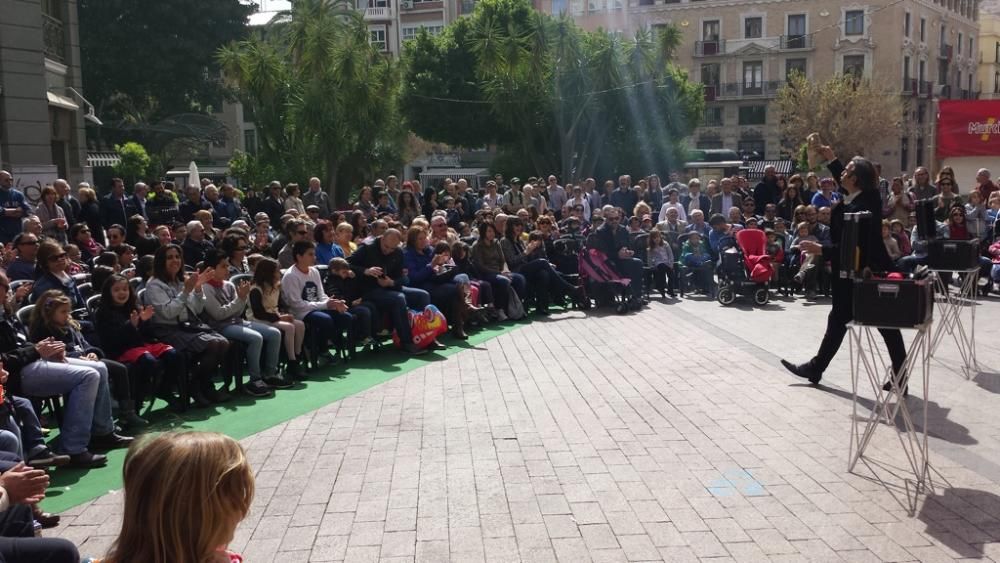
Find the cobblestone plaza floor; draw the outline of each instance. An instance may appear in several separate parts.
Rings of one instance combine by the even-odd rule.
[[[803,362],[815,351],[823,332],[829,302],[776,301],[762,310],[743,304],[728,308],[694,297],[680,302],[657,302],[635,315],[568,312],[535,322],[243,440],[257,472],[257,496],[231,547],[251,563],[275,561],[809,561],[1000,561],[1000,401],[1000,299],[989,298],[977,308],[977,349],[982,370],[968,379],[958,370],[955,343],[945,340],[933,359],[928,410],[933,487],[909,513],[904,458],[892,427],[880,427],[868,451],[870,461],[847,473],[852,401],[848,350],[842,349],[819,388],[795,379],[777,364],[780,356]],[[48,534],[74,539],[84,556],[102,554],[119,530],[121,494],[113,493],[63,513],[63,524]],[[911,384],[910,408],[922,408],[921,389]]]

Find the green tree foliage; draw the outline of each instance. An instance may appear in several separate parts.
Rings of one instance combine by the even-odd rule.
[[[319,175],[336,200],[338,183],[350,183],[371,175],[381,168],[399,161],[406,136],[398,111],[398,69],[395,63],[370,45],[368,29],[358,13],[342,0],[294,0],[290,12],[279,16],[262,32],[221,48],[217,55],[225,77],[236,90],[240,99],[253,113],[258,135],[259,159],[279,172],[283,178],[304,181],[311,175]]]
[[[262,160],[237,149],[228,164],[229,174],[239,179],[243,188],[251,187],[257,189],[262,189],[271,181],[278,177],[274,167],[261,161]]]
[[[128,182],[133,183],[144,178],[148,171],[151,163],[151,159],[146,150],[141,144],[134,142],[127,142],[113,147],[118,154],[120,159],[118,163],[113,166],[114,172]]]
[[[665,172],[682,159],[682,138],[689,136],[701,118],[703,99],[700,86],[688,81],[685,73],[671,62],[681,35],[671,27],[654,35],[643,30],[627,41],[603,31],[589,32],[579,29],[569,17],[555,17],[535,11],[527,0],[481,0],[472,16],[453,22],[439,37],[420,36],[407,47],[402,108],[414,132],[426,139],[468,146],[498,143],[507,158],[524,163],[523,174],[560,171],[563,176],[578,178],[621,171]]]
[[[79,0],[78,6],[83,79],[89,98],[104,121],[139,119],[145,122],[154,122],[171,115],[190,112],[205,113],[220,106],[222,97],[214,55],[220,46],[246,36],[249,17],[257,7],[239,0]]]

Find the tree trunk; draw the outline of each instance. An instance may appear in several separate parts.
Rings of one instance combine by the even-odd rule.
[[[337,178],[339,170],[339,166],[335,158],[332,154],[328,154],[326,160],[326,170],[325,189],[334,205],[338,205],[340,202],[337,196]]]

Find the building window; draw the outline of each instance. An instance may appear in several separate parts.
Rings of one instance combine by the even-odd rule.
[[[806,34],[806,14],[794,14],[787,17],[787,34],[790,39],[804,37]]]
[[[406,41],[415,38],[419,33],[420,29],[426,29],[430,36],[434,36],[439,35],[443,30],[443,25],[438,25],[426,26],[420,25],[422,26],[408,27],[401,27],[401,40]]]
[[[908,56],[904,56],[903,63],[904,65],[903,72],[904,90],[910,86],[911,76],[911,57],[907,55]]]
[[[718,106],[710,106],[705,108],[704,113],[704,126],[714,127],[724,125],[723,108]]]
[[[922,43],[926,41],[926,19],[922,17],[920,20],[919,29],[919,39]]]
[[[792,59],[786,59],[785,64],[785,71],[786,79],[790,79],[795,73],[799,73],[805,76],[807,72],[807,59],[803,58],[796,58]]]
[[[702,41],[718,41],[720,38],[720,21],[718,20],[703,21],[702,32]]]
[[[1000,42],[997,42],[995,46],[995,62],[996,62],[1000,63]]]
[[[922,83],[926,81],[926,61],[920,60],[918,64],[918,80]]]
[[[917,107],[917,123],[921,124],[925,123],[927,106],[923,103],[919,103]]]
[[[763,21],[762,17],[748,17],[744,19],[744,39],[758,39],[762,37],[763,29]]]
[[[904,17],[904,37],[909,38],[911,35],[911,12],[905,12]]]
[[[696,148],[702,150],[723,149],[723,142],[719,139],[707,139],[705,140],[698,140],[696,143]]]
[[[865,72],[865,55],[845,55],[843,58],[843,74],[852,74],[858,78],[863,77]]]
[[[924,156],[925,142],[923,137],[918,137],[916,142],[915,155],[915,166],[919,167],[924,165]]]
[[[386,30],[383,26],[379,28],[369,28],[370,38],[370,44],[379,50],[384,52],[388,50],[388,47],[386,37]]]
[[[910,138],[906,137],[901,138],[900,151],[900,166],[901,171],[905,172],[909,170],[909,139]]]
[[[718,86],[720,82],[720,64],[717,63],[701,64],[701,84],[709,86]]]
[[[995,94],[1000,93],[1000,72],[995,72],[994,81],[994,89],[993,93]]]
[[[844,34],[848,36],[856,36],[864,34],[864,10],[849,10],[845,12]]]
[[[249,129],[244,131],[244,149],[247,154],[253,155],[257,155],[257,142],[256,131],[253,129]]]
[[[755,153],[762,158],[765,154],[766,144],[764,140],[756,139],[750,140],[740,140],[738,143],[738,152],[741,154],[753,155]]]
[[[762,61],[748,61],[743,63],[743,86],[745,94],[760,94],[763,86],[763,65]]]
[[[963,44],[963,35],[960,31],[958,34],[957,45],[957,54],[960,55],[962,54]]]
[[[766,105],[754,105],[752,106],[743,106],[739,107],[739,125],[762,125],[766,124]]]
[[[970,36],[969,38],[968,36],[968,47],[967,52],[969,57],[972,58],[974,55],[974,37]]]

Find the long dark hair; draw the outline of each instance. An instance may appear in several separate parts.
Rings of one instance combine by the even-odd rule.
[[[519,226],[523,227],[524,225],[523,221],[518,217],[512,216],[508,218],[505,226],[505,230],[504,237],[514,242],[519,242],[516,237],[514,230],[515,226]]]
[[[138,305],[137,294],[127,278],[119,274],[112,274],[104,283],[101,289],[101,297],[100,306],[97,312],[98,318],[107,318],[116,312],[123,312],[126,316],[130,315],[133,310],[138,310]],[[121,282],[125,283],[129,288],[129,297],[127,301],[124,305],[118,305],[114,303],[112,296],[112,290],[115,284]]]
[[[157,249],[154,255],[153,272],[153,277],[168,284],[176,282],[183,283],[184,279],[183,254],[181,247],[172,243]],[[182,265],[174,279],[167,279],[166,265],[167,253],[171,250],[176,251],[181,259]]]
[[[262,258],[257,264],[254,271],[253,280],[254,284],[260,287],[272,288],[274,285],[274,275],[279,269],[279,263],[275,260],[271,258]]]

